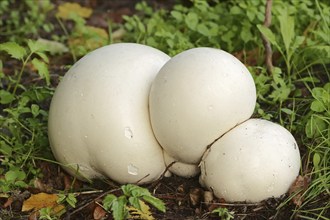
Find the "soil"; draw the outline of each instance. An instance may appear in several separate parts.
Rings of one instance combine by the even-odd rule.
[[[275,208],[288,197],[284,195],[280,198],[271,198],[262,202],[253,204],[247,203],[228,203],[222,199],[214,198],[206,204],[204,197],[208,192],[201,187],[197,177],[187,179],[173,175],[170,177],[164,177],[153,183],[143,186],[164,202],[166,206],[166,213],[163,213],[151,207],[151,212],[155,219],[165,219],[169,220],[180,219],[186,220],[201,219],[222,219],[214,214],[211,214],[212,210],[220,207],[225,208],[235,213],[235,219],[257,220],[260,219],[289,219],[291,215],[291,210],[295,208],[293,204],[286,205],[279,213]],[[29,188],[25,194],[31,193],[36,194],[42,192],[53,193],[58,190],[69,190],[73,185],[74,192],[85,192],[76,197],[78,200],[76,208],[69,208],[62,219],[93,219],[99,203],[101,202],[105,195],[111,192],[118,196],[120,195],[120,185],[108,180],[96,180],[91,184],[75,180],[56,165],[43,162],[38,165],[42,170],[43,175],[42,179],[37,180],[36,188]],[[20,211],[23,199],[17,199],[16,204],[12,206],[17,213]],[[108,220],[112,219],[111,214],[105,213],[104,218]],[[24,215],[22,219],[27,219]]]

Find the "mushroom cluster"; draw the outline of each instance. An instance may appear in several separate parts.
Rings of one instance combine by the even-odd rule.
[[[185,51],[171,58],[162,52],[148,46],[130,43],[118,43],[95,50],[78,61],[65,75],[56,90],[51,104],[49,116],[49,139],[54,155],[67,171],[81,179],[87,179],[99,177],[108,177],[120,183],[149,183],[159,178],[168,166],[170,172],[183,177],[191,177],[200,174],[200,183],[214,192],[217,197],[232,201],[246,201],[257,202],[272,196],[277,197],[286,192],[298,174],[300,166],[300,156],[297,144],[291,133],[281,126],[262,119],[250,119],[256,105],[256,88],[250,73],[240,61],[230,54],[219,49],[207,48],[196,48]]]

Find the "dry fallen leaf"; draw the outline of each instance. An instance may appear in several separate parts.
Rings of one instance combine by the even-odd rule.
[[[210,191],[205,191],[203,197],[205,203],[207,204],[212,202],[214,198],[213,193]]]
[[[54,189],[53,188],[52,186],[45,183],[39,178],[36,178],[33,183],[35,188],[43,192],[50,192]]]
[[[36,212],[33,212],[29,215],[28,220],[38,220],[39,215],[38,211],[34,211]]]
[[[194,206],[199,205],[199,204],[201,201],[201,199],[203,195],[203,190],[200,188],[195,188],[191,189],[189,194],[191,205]]]
[[[104,219],[106,217],[107,213],[102,207],[98,206],[96,206],[94,210],[93,215],[94,220]]]
[[[28,199],[23,202],[22,211],[39,210],[42,208],[44,208],[48,207],[53,208],[54,213],[57,213],[64,209],[65,207],[62,205],[57,204],[58,196],[55,194],[40,193],[33,195]]]
[[[76,34],[68,39],[69,44],[76,55],[81,56],[85,54],[85,53],[96,49],[107,44],[109,37],[107,32],[103,29],[91,26],[86,25],[86,29],[82,30],[77,30],[77,34]],[[81,51],[82,47],[83,48],[85,49]]]
[[[3,208],[8,208],[10,205],[11,207],[11,205],[13,202],[14,201],[12,197],[9,197],[5,203],[4,202]]]
[[[307,190],[311,180],[309,176],[301,176],[299,175],[291,186],[289,190],[289,194],[292,195],[294,194],[293,198],[292,196],[292,201],[295,205],[300,206],[302,205],[302,203],[304,200],[303,196],[302,196],[305,190]]]
[[[68,2],[63,4],[58,7],[58,11],[55,15],[63,19],[70,19],[70,13],[74,13],[80,16],[81,17],[86,18],[90,17],[92,13],[92,9],[85,7],[83,7],[77,3],[68,3]]]
[[[153,217],[149,207],[146,203],[141,200],[139,200],[140,205],[141,209],[141,210],[135,208],[131,206],[129,207],[127,207],[129,211],[131,219],[141,219],[150,220],[154,220],[154,217]]]

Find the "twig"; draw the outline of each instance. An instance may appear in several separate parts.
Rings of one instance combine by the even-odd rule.
[[[265,49],[265,61],[268,73],[271,74],[272,74],[273,67],[272,60],[272,50],[271,45],[267,38],[262,34],[262,38]],[[265,15],[264,26],[268,28],[270,26],[271,22],[271,14],[272,0],[267,0],[266,4]]]

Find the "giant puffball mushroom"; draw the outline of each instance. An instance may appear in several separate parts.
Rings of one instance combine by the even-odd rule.
[[[207,146],[236,125],[250,118],[254,110],[256,102],[256,88],[252,77],[248,70],[240,61],[230,54],[222,50],[210,48],[195,48],[183,52],[175,56],[162,67],[155,79],[152,85],[150,93],[150,114],[152,126],[155,135],[160,144],[168,154],[172,156],[180,162],[191,164],[198,164]]]
[[[187,178],[193,177],[200,173],[200,169],[198,166],[198,164],[188,164],[180,162],[175,159],[169,155],[164,151],[164,156],[165,164],[167,167],[169,166],[168,170],[173,173],[179,176]]]
[[[88,54],[80,60],[67,72],[58,86],[52,99],[49,116],[49,137],[52,150],[57,160],[62,163],[67,171],[74,175],[78,173],[80,178],[87,179],[105,176],[120,183],[143,183],[150,182],[158,178],[165,169],[162,149],[154,137],[149,118],[148,100],[151,84],[159,70],[170,57],[158,50],[147,46],[130,43],[118,43],[98,49]]]
[[[241,201],[256,202],[272,197],[278,197],[287,192],[290,186],[294,181],[299,173],[300,165],[300,153],[296,142],[291,133],[281,126],[272,122],[260,119],[250,119],[231,130],[213,144],[206,152],[203,157],[201,164],[201,170],[200,183],[213,191],[216,196],[230,202],[237,202]]]

